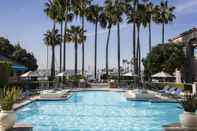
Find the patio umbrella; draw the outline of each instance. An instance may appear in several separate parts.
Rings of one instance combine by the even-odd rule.
[[[25,73],[20,76],[20,77],[24,77],[22,78],[26,77],[30,77],[31,76],[33,72],[31,71],[29,71]]]
[[[162,71],[163,72],[159,72],[153,75],[152,74],[152,78],[169,78],[173,77],[173,76],[167,73]]]
[[[123,76],[128,76],[132,77],[133,76],[137,76],[131,72],[127,72],[129,73],[123,74]]]
[[[62,72],[58,74],[57,73],[56,77],[60,77],[67,76],[67,73],[66,72]]]

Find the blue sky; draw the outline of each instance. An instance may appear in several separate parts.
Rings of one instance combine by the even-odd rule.
[[[46,68],[46,48],[43,42],[43,35],[45,31],[52,28],[52,22],[47,18],[43,12],[44,4],[47,0],[2,0],[0,6],[0,36],[3,36],[9,39],[13,44],[20,42],[22,47],[33,53],[38,60],[39,68]],[[176,14],[176,20],[172,23],[166,26],[166,40],[175,36],[179,34],[184,31],[196,26],[197,18],[197,9],[196,11],[197,4],[197,0],[169,0],[169,4],[176,6],[175,16]],[[128,59],[132,58],[132,25],[128,25],[124,23],[121,26],[121,58]],[[85,26],[87,31],[87,39],[85,43],[85,57],[86,69],[90,68],[91,69],[93,68],[94,52],[93,53],[94,45],[94,26],[90,23],[86,22]],[[105,68],[105,48],[106,42],[107,30],[99,28],[98,43],[98,68]],[[115,67],[117,64],[117,56],[116,27],[113,27],[112,31],[112,35],[110,41],[109,61],[110,67]],[[148,49],[148,29],[141,29],[141,38],[142,56],[146,56]],[[67,48],[67,68],[72,70],[74,63],[74,49],[73,44],[69,44]],[[161,42],[161,25],[153,25],[152,36],[153,46]],[[60,48],[56,47],[56,66],[58,66],[59,53],[59,49]],[[79,47],[79,66],[81,63],[81,51]],[[102,3],[104,0],[97,0],[97,2]],[[159,2],[159,0],[153,0],[154,3]],[[75,18],[74,24],[78,23],[76,19]]]

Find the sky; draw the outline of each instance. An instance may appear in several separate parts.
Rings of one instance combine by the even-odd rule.
[[[14,44],[20,42],[22,47],[28,51],[33,53],[37,59],[40,70],[47,67],[47,50],[44,44],[43,39],[43,35],[47,30],[52,29],[53,22],[44,14],[43,10],[44,8],[44,4],[48,0],[2,0],[0,6],[0,35],[7,38]],[[176,6],[175,14],[176,18],[173,22],[166,26],[165,39],[166,41],[191,28],[196,26],[197,20],[197,0],[168,0],[170,5]],[[87,39],[85,43],[85,68],[89,70],[93,70],[94,62],[94,25],[86,21],[85,24]],[[132,25],[123,22],[121,25],[121,59],[131,59],[132,55]],[[105,68],[105,48],[107,36],[107,30],[99,27],[98,32],[98,68]],[[110,40],[109,51],[109,67],[117,67],[117,33],[116,27],[113,27],[111,36]],[[148,30],[143,28],[142,27],[141,34],[141,44],[142,56],[145,57],[148,51]],[[161,42],[161,25],[152,25],[152,45],[154,46]],[[74,69],[74,47],[72,43],[67,45],[67,69]],[[59,48],[57,45],[56,50],[56,67],[59,68]],[[81,48],[79,45],[79,69],[81,66]],[[79,24],[80,19],[75,18],[72,24],[76,25]],[[156,4],[160,1],[158,0],[151,0]],[[98,3],[103,3],[103,0],[94,1]]]

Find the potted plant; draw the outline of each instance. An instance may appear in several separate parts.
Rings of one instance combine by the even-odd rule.
[[[13,111],[13,106],[14,104],[17,100],[20,95],[20,89],[16,87],[5,87],[0,89],[0,130],[4,130],[3,131],[7,129],[12,128],[16,121],[16,115],[14,109]]]
[[[180,115],[180,122],[182,126],[191,128],[196,127],[197,127],[197,116],[196,112],[197,106],[197,100],[195,95],[187,94],[181,102],[182,107],[184,110],[185,111],[181,114]]]

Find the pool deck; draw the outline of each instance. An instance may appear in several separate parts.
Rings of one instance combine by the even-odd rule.
[[[157,92],[150,91],[148,92],[152,93],[156,95],[152,98],[135,98],[128,93],[129,92],[124,93],[124,97],[129,101],[142,101],[154,103],[176,103],[179,101],[176,99],[165,96],[161,96],[163,95],[157,93]]]
[[[182,127],[180,123],[172,123],[168,125],[163,125],[163,127],[164,131],[197,131],[197,128],[194,128]]]
[[[14,127],[6,131],[33,131],[33,126],[30,124],[15,124]]]

